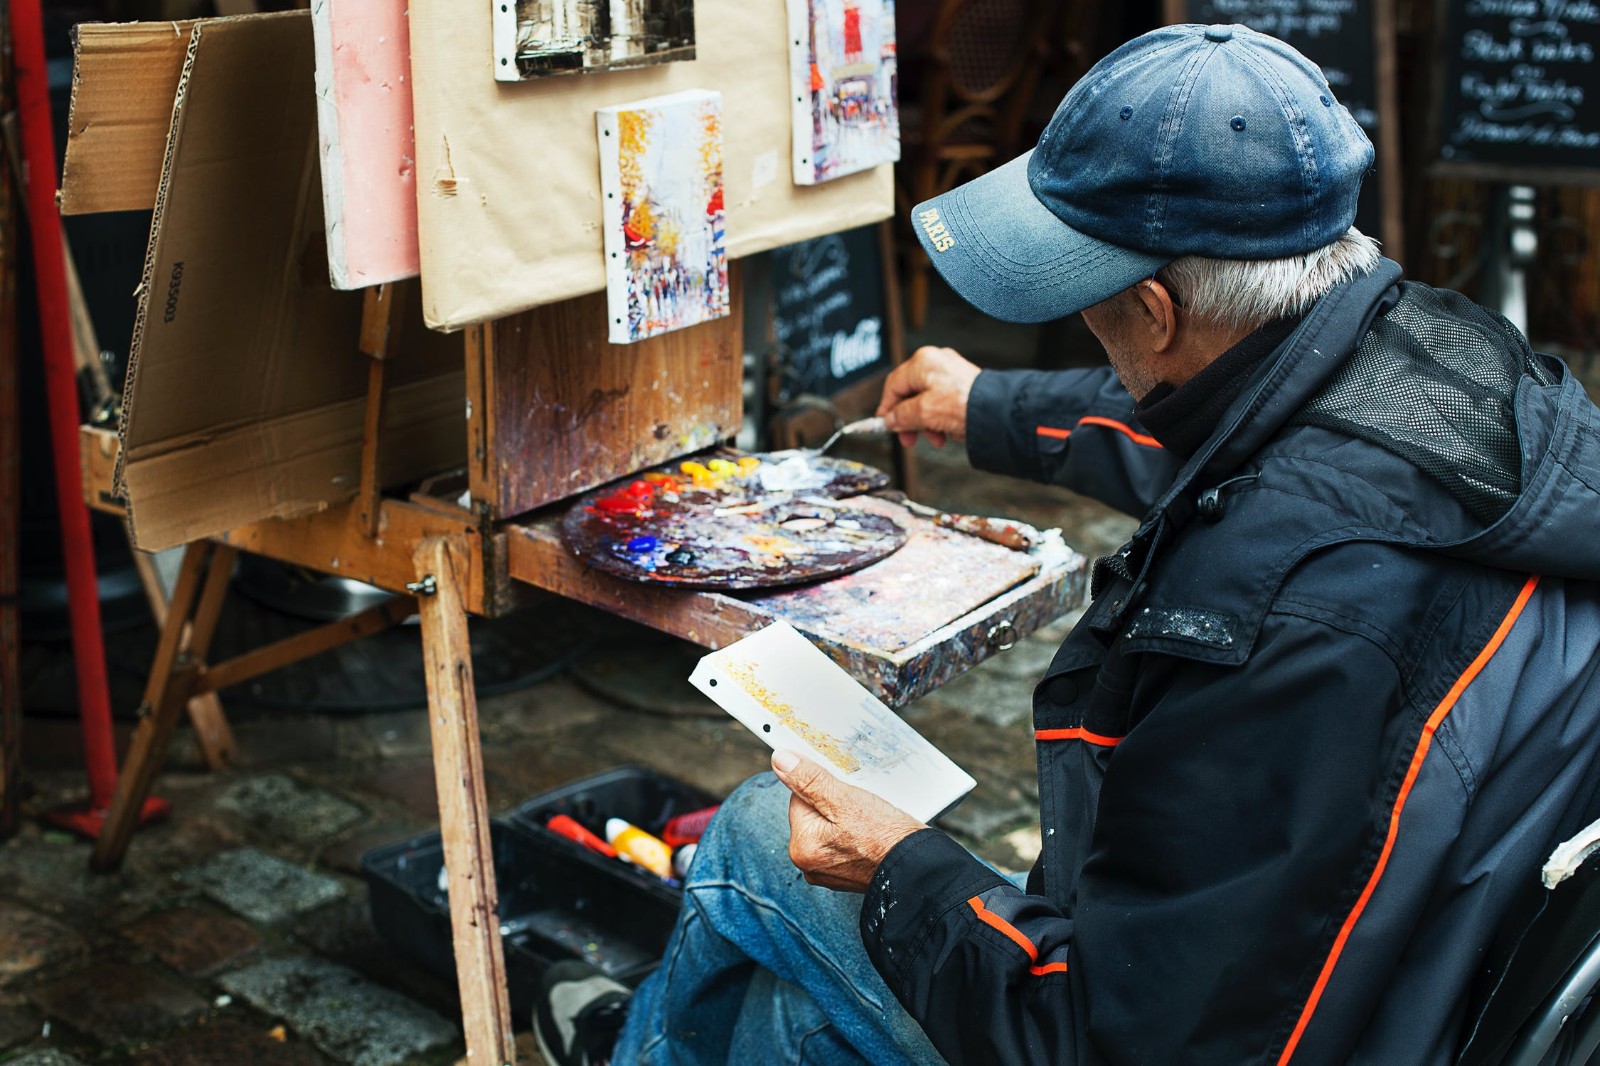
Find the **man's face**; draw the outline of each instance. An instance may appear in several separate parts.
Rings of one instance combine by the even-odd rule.
[[[1085,323],[1105,349],[1111,366],[1119,379],[1136,400],[1142,400],[1158,382],[1147,353],[1140,343],[1143,331],[1138,328],[1137,299],[1131,291],[1127,290],[1083,311],[1082,316]]]

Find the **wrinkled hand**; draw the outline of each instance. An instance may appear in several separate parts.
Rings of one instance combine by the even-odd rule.
[[[935,447],[942,447],[947,439],[962,439],[965,434],[967,403],[972,384],[981,370],[953,349],[925,345],[888,375],[876,414],[885,418],[889,428],[898,433],[902,445],[909,447],[915,443],[918,432],[924,432]]]
[[[872,793],[838,780],[822,767],[790,751],[779,751],[772,756],[773,771],[792,792],[789,808],[791,860],[810,884],[843,891],[864,892],[882,860],[899,841],[926,826]]]

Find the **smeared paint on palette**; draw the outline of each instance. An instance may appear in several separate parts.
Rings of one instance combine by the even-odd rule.
[[[581,498],[562,520],[562,537],[568,548],[594,568],[631,580],[701,589],[749,589],[788,585],[852,572],[890,555],[906,541],[905,529],[888,515],[840,504],[837,499],[887,485],[887,476],[873,468],[847,460],[789,455],[768,462],[761,456],[717,456],[648,471],[630,482],[612,485]]]
[[[897,653],[1039,573],[1040,558],[989,542],[923,517],[905,514],[902,506],[873,496],[845,501],[850,506],[896,515],[909,533],[905,547],[868,569],[822,584],[773,592],[751,600],[805,632],[822,635],[849,646]]]

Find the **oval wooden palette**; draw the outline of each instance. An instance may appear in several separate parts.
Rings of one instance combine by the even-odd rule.
[[[630,482],[616,483],[581,497],[562,520],[562,536],[566,546],[589,565],[624,579],[696,589],[753,589],[788,585],[851,572],[884,558],[905,543],[907,532],[886,515],[841,505],[838,498],[885,486],[889,478],[874,468],[846,460],[776,452],[772,456],[717,457],[686,472],[680,463],[646,472]]]

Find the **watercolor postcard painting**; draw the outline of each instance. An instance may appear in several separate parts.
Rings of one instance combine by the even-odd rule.
[[[894,0],[788,0],[793,118],[793,171],[796,184],[811,185],[900,160],[899,121],[896,102],[897,68]]]
[[[493,28],[496,80],[519,81],[554,75],[623,69],[695,59],[695,0],[514,0],[493,0]]]
[[[690,90],[600,110],[597,114],[600,154],[610,342],[628,343],[729,315],[728,265],[725,245],[721,95],[709,90]]]
[[[780,620],[700,659],[690,677],[692,684],[775,750],[785,748],[803,754],[845,781],[875,794],[924,822],[951,808],[976,786],[974,779],[792,626]]]

